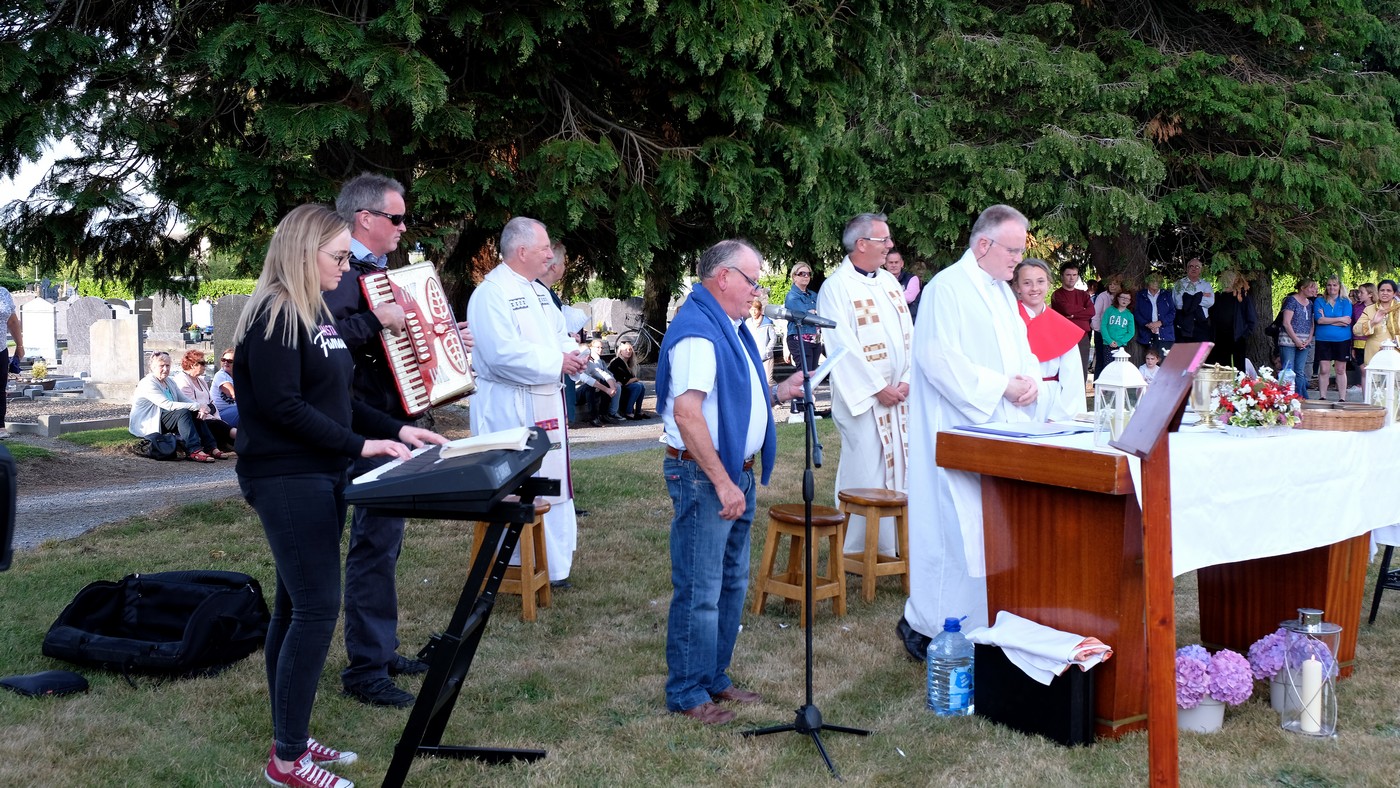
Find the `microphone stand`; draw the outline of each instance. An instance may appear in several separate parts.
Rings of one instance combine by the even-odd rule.
[[[792,411],[804,413],[805,461],[803,488],[806,545],[803,613],[805,626],[805,703],[797,709],[793,723],[749,730],[742,733],[745,738],[783,732],[795,732],[810,737],[833,777],[841,779],[821,740],[820,731],[825,730],[863,736],[869,736],[872,731],[826,723],[814,701],[813,680],[813,590],[815,567],[815,545],[813,539],[812,508],[814,496],[814,481],[813,468],[822,466],[822,448],[817,438],[815,422],[815,405],[806,352],[800,354],[800,363],[803,374],[803,397],[792,402]],[[800,317],[797,321],[799,328],[805,323]],[[838,582],[845,582],[845,578],[838,578]]]

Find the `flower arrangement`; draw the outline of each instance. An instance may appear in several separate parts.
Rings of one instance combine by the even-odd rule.
[[[1227,423],[1236,427],[1295,426],[1301,419],[1302,399],[1296,392],[1292,384],[1282,384],[1273,375],[1273,369],[1262,367],[1255,378],[1240,372],[1234,383],[1221,384],[1214,392],[1216,399],[1212,412]]]
[[[1213,655],[1200,645],[1191,645],[1178,649],[1176,659],[1176,690],[1178,707],[1184,709],[1196,708],[1205,697],[1231,705],[1238,705],[1249,698],[1253,690],[1253,675],[1250,663],[1246,658],[1231,650],[1222,650]]]
[[[1286,629],[1280,628],[1256,641],[1248,648],[1247,655],[1254,678],[1259,680],[1270,681],[1283,669],[1286,639]]]

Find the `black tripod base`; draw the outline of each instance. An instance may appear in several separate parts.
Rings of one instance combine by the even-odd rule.
[[[833,776],[840,780],[840,776],[826,751],[819,734],[823,730],[862,736],[869,736],[871,731],[863,729],[828,724],[823,721],[820,710],[814,705],[808,704],[797,709],[794,722],[789,724],[749,730],[740,734],[746,737],[751,737],[783,732],[796,732],[810,737],[815,745],[825,764]]]

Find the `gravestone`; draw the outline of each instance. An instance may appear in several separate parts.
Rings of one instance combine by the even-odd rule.
[[[44,299],[37,298],[29,301],[19,308],[26,357],[43,357],[48,365],[58,366],[56,310],[54,304]]]
[[[138,320],[133,314],[111,320],[98,320],[92,323],[90,329],[91,374],[85,381],[84,390],[85,396],[119,400],[130,400],[140,379],[144,375],[143,344]]]
[[[94,297],[81,297],[70,302],[67,311],[68,345],[63,362],[63,374],[78,376],[91,372],[91,327],[95,322],[114,319],[112,307],[102,299]]]
[[[71,305],[69,301],[61,300],[55,303],[56,317],[56,330],[59,343],[62,347],[68,336],[67,329],[67,313]]]
[[[150,303],[150,325],[146,335],[149,344],[169,344],[182,345],[185,340],[182,328],[188,321],[188,303],[181,295],[162,293],[147,299]]]
[[[611,332],[620,333],[640,324],[643,310],[643,300],[639,297],[629,297],[631,298],[613,300],[607,319]]]
[[[25,304],[37,298],[36,294],[29,292],[16,292],[12,291],[11,296],[17,311]]]
[[[107,299],[106,303],[112,308],[114,317],[119,319],[133,314],[132,303],[121,299]]]
[[[234,330],[245,306],[251,300],[250,296],[239,294],[222,296],[213,306],[213,323],[214,332],[211,345],[219,352],[223,349],[233,345],[232,339]]]

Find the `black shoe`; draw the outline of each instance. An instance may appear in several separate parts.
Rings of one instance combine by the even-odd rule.
[[[906,650],[912,659],[921,662],[925,661],[928,646],[931,641],[929,637],[913,629],[905,617],[901,616],[896,628],[896,632]]]
[[[621,423],[623,419],[616,415],[612,414],[607,414],[603,416],[604,420],[609,423],[614,424]]]
[[[596,417],[589,422],[594,427],[600,427],[604,426],[603,421],[601,417]]]
[[[414,658],[410,658],[396,654],[387,666],[388,676],[398,676],[415,675],[428,672],[429,667],[428,663]]]
[[[550,585],[553,590],[568,590],[573,588],[572,583],[567,579],[561,579],[563,580],[551,581]]]
[[[576,517],[585,517],[589,516],[590,512],[586,509],[576,508],[575,513]]]
[[[652,416],[645,412],[640,412],[635,415],[636,420],[646,420],[651,418]]]
[[[399,688],[389,678],[378,678],[362,681],[352,685],[346,685],[343,689],[343,694],[370,705],[400,708],[412,706],[416,700],[413,695]]]

